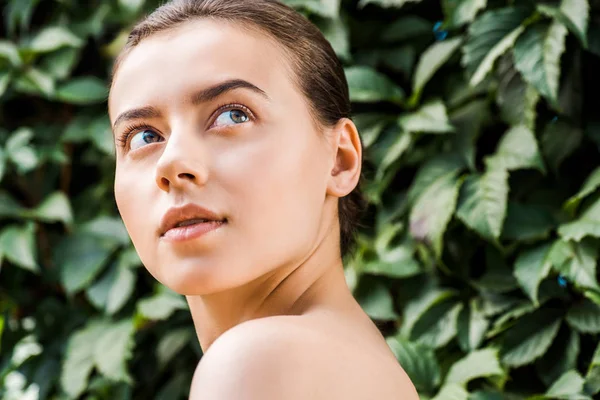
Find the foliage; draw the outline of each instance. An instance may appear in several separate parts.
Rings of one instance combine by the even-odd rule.
[[[535,1],[531,0],[287,0],[321,27],[345,65],[357,123],[365,143],[366,192],[370,205],[356,252],[345,261],[348,284],[367,313],[376,321],[393,351],[424,399],[590,399],[600,392],[600,291],[597,265],[600,236],[600,120],[592,102],[600,60],[600,2],[596,0]],[[9,0],[2,8],[4,39],[0,40],[0,346],[0,397],[66,399],[86,395],[89,399],[185,398],[200,351],[186,306],[181,297],[157,285],[143,269],[117,213],[113,198],[114,153],[105,100],[110,65],[134,21],[159,1],[121,0],[78,2],[74,0]]]

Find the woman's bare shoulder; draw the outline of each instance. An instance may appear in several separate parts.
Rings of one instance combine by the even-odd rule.
[[[387,381],[384,375],[373,374],[373,371],[386,371],[386,367],[375,361],[356,357],[360,343],[356,343],[354,349],[338,340],[334,332],[328,335],[326,331],[314,325],[314,321],[300,316],[277,316],[248,321],[227,331],[216,340],[203,357],[195,372],[190,395],[190,400],[235,399],[329,399],[333,398],[362,399],[367,393],[370,399],[375,392],[390,393],[390,396],[376,398],[387,399],[404,398],[411,400],[419,397],[412,397],[414,389],[406,377],[406,385],[394,383],[394,388],[386,387],[386,382],[393,380],[398,381],[395,376],[390,375]],[[378,364],[369,366],[364,362]],[[373,380],[382,379],[379,383]],[[388,368],[389,373],[394,373]]]

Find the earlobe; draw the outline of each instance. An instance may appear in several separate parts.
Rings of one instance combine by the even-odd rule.
[[[334,146],[335,161],[331,172],[330,181],[328,185],[328,194],[338,197],[343,197],[351,193],[357,185],[360,177],[362,165],[362,145],[358,131],[353,121],[347,118],[342,118],[333,129],[332,135],[335,139]]]

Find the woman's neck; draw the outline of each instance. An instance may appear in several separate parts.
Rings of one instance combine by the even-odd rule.
[[[209,295],[195,296],[187,296],[188,302],[201,347],[205,353],[211,345],[221,334],[237,325],[249,320],[278,315],[302,315],[318,309],[347,310],[355,308],[356,303],[346,283],[336,235],[328,235],[306,259],[293,265],[279,267],[269,274],[261,277],[243,286]]]

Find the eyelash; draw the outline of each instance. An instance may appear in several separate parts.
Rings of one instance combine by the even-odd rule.
[[[133,135],[134,131],[136,133],[142,130],[154,130],[154,128],[147,124],[143,123],[138,123],[136,124],[128,125],[125,129],[123,133],[118,137],[117,141],[121,147],[125,148],[127,146],[129,138]],[[241,104],[237,103],[225,103],[217,108],[211,115],[211,119],[215,116],[219,116],[223,112],[227,110],[240,109],[246,113],[251,120],[255,119],[254,115],[251,110],[247,107]]]

